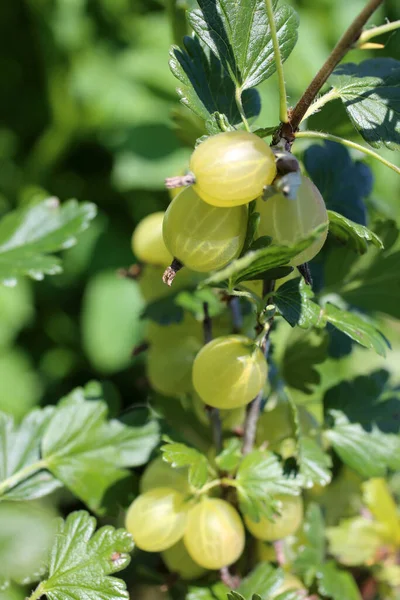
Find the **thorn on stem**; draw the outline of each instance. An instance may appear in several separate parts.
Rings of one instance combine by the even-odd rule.
[[[165,185],[167,189],[173,189],[182,187],[189,186],[195,183],[195,178],[192,172],[182,176],[169,177],[165,181]]]
[[[163,282],[169,286],[171,286],[178,271],[183,268],[184,265],[178,260],[179,259],[174,258],[170,266],[165,270],[163,275],[162,278]]]
[[[298,269],[300,273],[304,279],[307,285],[311,286],[312,287],[313,282],[310,269],[308,263],[305,263],[298,266]]]
[[[140,344],[134,347],[133,351],[132,352],[132,357],[134,357],[138,356],[149,349],[150,345],[149,342],[145,341]]]
[[[220,569],[220,574],[221,580],[225,585],[231,589],[235,589],[239,587],[240,583],[240,577],[235,575],[231,574],[228,567],[224,567]]]

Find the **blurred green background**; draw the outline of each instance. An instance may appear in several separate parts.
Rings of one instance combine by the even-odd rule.
[[[114,271],[135,261],[130,248],[130,237],[136,223],[147,213],[166,208],[169,198],[163,187],[164,178],[185,169],[190,150],[178,138],[191,142],[199,131],[176,132],[176,121],[171,116],[178,106],[174,80],[168,68],[168,51],[173,40],[164,2],[151,0],[9,0],[0,3],[0,70],[2,77],[0,100],[0,216],[16,206],[31,200],[34,195],[56,195],[62,200],[72,197],[96,203],[100,214],[75,247],[65,252],[64,274],[34,284],[23,280],[15,289],[0,288],[0,409],[13,414],[18,420],[33,405],[56,402],[64,393],[94,377],[107,381],[113,412],[146,398],[141,357],[132,361],[129,351],[140,338],[139,314],[143,304],[135,283],[115,279]],[[289,100],[294,103],[352,17],[364,4],[364,0],[292,0],[301,17],[299,42],[285,66]],[[376,181],[372,200],[380,205],[381,211],[398,219],[397,197],[399,189],[395,174],[378,163],[373,165]],[[277,123],[277,94],[275,76],[260,88],[264,107],[259,122],[264,127]],[[400,18],[398,0],[390,0],[372,21],[378,25],[385,17]],[[384,54],[400,57],[399,33],[391,35]],[[367,59],[370,53],[352,52],[348,60]],[[340,118],[330,131],[344,129]],[[324,121],[331,115],[327,107]]]

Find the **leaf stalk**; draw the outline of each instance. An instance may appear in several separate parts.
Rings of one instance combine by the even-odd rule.
[[[394,171],[398,174],[400,174],[400,168],[395,165],[381,156],[376,152],[364,146],[341,137],[326,133],[322,132],[312,131],[301,131],[296,133],[296,139],[304,139],[308,138],[313,139],[320,139],[327,140],[339,143],[343,145],[359,151],[377,160]]]

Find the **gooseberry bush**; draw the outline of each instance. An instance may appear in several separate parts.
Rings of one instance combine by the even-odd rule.
[[[400,119],[400,61],[380,54],[386,36],[400,27],[399,20],[372,27],[367,23],[383,0],[367,0],[297,103],[289,107],[283,65],[292,52],[295,61],[299,19],[292,6],[272,0],[198,0],[187,6],[178,0],[166,1],[175,42],[169,59],[182,106],[175,111],[175,130],[191,149],[190,161],[165,180],[170,195],[167,210],[147,213],[132,233],[131,246],[137,263],[119,272],[128,285],[138,286],[143,300],[141,340],[132,351],[145,376],[147,404],[109,418],[105,386],[94,381],[76,389],[53,405],[31,411],[19,423],[0,411],[0,581],[3,597],[16,598],[21,588],[29,599],[80,600],[139,598],[203,600],[396,600],[400,592],[400,398],[395,375],[389,368],[400,317],[399,240],[397,224],[372,194],[375,161],[399,175]],[[0,278],[3,285],[14,285],[25,275],[37,280],[61,271],[61,260],[52,254],[73,245],[97,214],[93,204],[38,197],[31,203],[5,216],[0,223]],[[52,493],[76,498],[82,506],[54,521],[42,501]],[[280,95],[277,115],[267,107],[268,123],[260,122],[261,101],[257,86],[269,79]],[[18,535],[11,525],[14,511],[20,509],[21,525]],[[339,134],[354,125],[347,139]],[[363,51],[375,53],[364,61]]]

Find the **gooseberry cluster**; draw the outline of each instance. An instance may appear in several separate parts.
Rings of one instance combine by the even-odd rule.
[[[249,211],[248,204],[254,200],[260,219],[257,236],[270,236],[275,244],[291,245],[307,236],[315,227],[327,222],[327,213],[322,197],[309,179],[301,175],[296,200],[289,199],[275,187],[265,200],[262,193],[278,176],[274,152],[256,134],[233,130],[210,137],[196,147],[190,161],[190,175],[183,178],[186,188],[174,195],[165,213],[155,213],[143,219],[133,234],[131,249],[142,264],[138,280],[145,299],[150,302],[171,294],[170,288],[162,283],[162,273],[171,262],[186,267],[176,280],[174,290],[197,285],[204,273],[222,268],[241,254],[246,237]],[[212,495],[190,488],[187,469],[174,469],[160,457],[151,462],[141,478],[140,493],[127,512],[126,525],[139,549],[150,552],[160,552],[167,568],[185,579],[197,578],[207,570],[220,569],[237,561],[242,554],[246,543],[245,527],[260,544],[277,540],[296,532],[303,518],[302,499],[296,496],[278,496],[273,499],[278,510],[273,521],[265,517],[256,521],[240,515],[236,507],[213,489]],[[152,389],[165,396],[189,400],[193,418],[207,423],[206,409],[218,409],[223,429],[234,430],[243,424],[246,406],[263,391],[267,383],[268,368],[259,338],[253,339],[252,332],[245,330],[248,335],[232,333],[231,325],[217,316],[213,321],[214,338],[204,345],[203,324],[191,314],[186,314],[182,321],[165,326],[152,322],[147,324],[147,376]],[[288,455],[295,434],[290,407],[279,404],[259,419],[256,436],[257,444],[282,452],[282,444],[288,442]],[[296,266],[310,260],[319,252],[326,238],[326,229],[315,242],[292,260],[291,265]],[[303,415],[299,413],[300,420],[309,432],[313,423],[304,423]]]
[[[245,546],[245,528],[239,512],[227,501],[218,497],[210,497],[205,494],[199,497],[191,493],[186,471],[174,469],[160,458],[156,458],[147,468],[141,480],[141,493],[133,502],[127,512],[126,519],[126,527],[131,534],[138,548],[148,552],[160,552],[167,567],[172,571],[177,573],[184,579],[193,579],[199,577],[207,570],[217,570],[236,562],[242,554]],[[301,497],[277,496],[276,500],[278,511],[274,522],[264,518],[257,522],[253,521],[246,516],[244,520],[246,526],[256,539],[273,541],[294,533],[301,523],[303,512]]]

